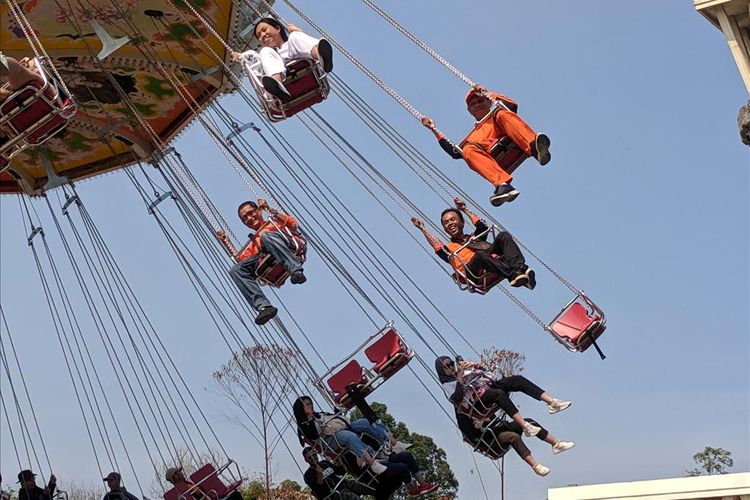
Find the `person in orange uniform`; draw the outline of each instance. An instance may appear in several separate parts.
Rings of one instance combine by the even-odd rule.
[[[474,128],[467,137],[463,148],[459,148],[438,132],[434,122],[428,117],[422,117],[422,124],[432,130],[442,148],[454,159],[464,158],[469,167],[496,187],[489,201],[494,206],[499,206],[506,202],[511,202],[520,194],[511,184],[512,176],[502,168],[489,153],[490,148],[499,138],[506,136],[526,154],[535,158],[541,165],[545,165],[552,159],[549,151],[550,141],[546,135],[537,133],[521,118],[516,113],[518,103],[503,95],[488,91],[477,84],[466,96],[467,111],[476,119]],[[487,117],[492,112],[492,118]]]
[[[489,228],[480,217],[468,210],[465,203],[460,198],[455,198],[455,207],[445,209],[441,215],[441,222],[445,231],[450,237],[450,242],[445,244],[427,230],[422,221],[415,217],[411,221],[423,234],[438,256],[458,271],[463,271],[464,264],[473,275],[479,275],[484,271],[499,275],[508,280],[510,285],[514,287],[524,286],[533,290],[536,285],[535,272],[525,264],[524,256],[510,234],[504,231],[499,233],[492,243],[486,242]],[[464,213],[476,228],[471,236],[464,233]],[[451,257],[452,253],[457,251],[456,255]],[[459,249],[468,242],[464,249]]]
[[[276,307],[272,306],[257,282],[256,270],[261,252],[270,254],[279,262],[290,275],[291,284],[301,284],[307,280],[299,260],[290,247],[289,238],[278,231],[288,229],[295,234],[299,228],[299,222],[292,216],[268,207],[265,200],[259,198],[257,203],[250,201],[243,202],[238,208],[238,216],[244,224],[255,231],[249,235],[249,241],[241,251],[236,250],[227,236],[223,231],[217,232],[217,236],[225,245],[237,263],[230,270],[230,275],[245,298],[258,313],[255,319],[256,324],[261,325],[275,317],[278,311]],[[263,211],[268,211],[270,215],[269,221],[263,218]]]

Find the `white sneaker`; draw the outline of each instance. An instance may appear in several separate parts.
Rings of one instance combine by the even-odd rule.
[[[552,447],[553,454],[558,454],[569,449],[573,448],[576,444],[572,442],[559,441]]]
[[[413,445],[412,444],[412,443],[397,441],[392,447],[392,451],[395,453],[400,453],[404,452]]]
[[[527,421],[523,427],[523,431],[526,437],[531,437],[535,436],[541,431],[541,427],[535,426],[528,422]]]
[[[543,477],[549,474],[550,470],[549,468],[541,464],[537,464],[532,468],[535,473],[540,476]]]
[[[548,410],[550,414],[554,414],[564,410],[571,406],[572,402],[566,401],[561,401],[555,398],[548,406]]]
[[[386,466],[377,461],[373,461],[373,462],[370,467],[373,473],[377,475],[381,474],[387,470]]]

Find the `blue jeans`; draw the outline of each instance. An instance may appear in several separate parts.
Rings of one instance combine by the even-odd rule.
[[[261,255],[257,254],[237,263],[228,272],[243,296],[254,309],[258,310],[271,305],[257,281],[256,268]],[[301,264],[289,247],[286,238],[276,231],[266,231],[260,235],[260,244],[262,252],[270,254],[282,265],[287,272],[292,273],[302,268]]]
[[[363,458],[365,452],[371,449],[360,438],[361,433],[366,433],[373,437],[382,445],[387,440],[387,428],[380,422],[371,425],[366,419],[359,419],[351,422],[349,429],[344,429],[335,433],[335,436],[325,436],[324,440],[331,448],[336,449],[340,447],[345,447],[359,458]]]

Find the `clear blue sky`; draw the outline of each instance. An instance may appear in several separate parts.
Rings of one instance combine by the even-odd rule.
[[[562,349],[498,292],[482,297],[461,295],[412,241],[293,120],[279,126],[352,209],[412,271],[412,275],[478,349],[495,345],[527,354],[526,375],[556,395],[575,401],[571,410],[551,417],[534,401],[518,396],[523,413],[537,418],[558,437],[576,442],[576,449],[554,457],[542,442],[528,441],[536,457],[553,471],[540,480],[512,453],[506,461],[508,499],[540,499],[549,487],[682,476],[692,465],[691,455],[708,445],[732,450],[737,472],[749,467],[748,182],[749,150],[738,141],[736,111],[748,98],[722,34],[695,12],[690,2],[538,1],[455,3],[416,0],[381,2],[381,6],[474,80],[518,99],[522,116],[552,138],[553,161],[543,169],[530,162],[520,169],[514,183],[523,192],[516,202],[497,211],[503,222],[539,254],[599,302],[609,315],[609,328],[600,344],[609,357],[601,362],[593,351],[577,356]],[[159,330],[232,454],[249,471],[260,471],[261,455],[250,438],[221,418],[209,375],[229,356],[160,234],[124,174],[117,173],[80,184],[79,190]],[[0,198],[2,302],[16,340],[25,346],[20,352],[54,466],[62,481],[96,482],[98,475],[57,345],[13,198]],[[358,2],[303,2],[299,6],[452,138],[461,138],[472,123],[463,105],[465,85]],[[306,268],[311,281],[302,287],[286,287],[279,292],[330,363],[347,354],[372,329],[313,254]],[[484,498],[473,463],[458,434],[411,375],[403,373],[376,393],[396,417],[417,432],[429,434],[444,448],[461,483],[461,498]],[[461,163],[448,159],[417,122],[337,53],[336,72],[388,118],[394,126],[480,200],[487,200],[488,186]],[[192,127],[175,144],[228,219],[247,192],[200,127]],[[362,149],[375,164],[436,218],[443,205],[374,138],[366,133],[336,98],[317,108]],[[523,295],[548,318],[568,297],[549,275],[540,273],[537,291]],[[1,463],[6,481],[16,472],[3,422]],[[483,457],[475,457],[493,499],[498,486],[497,473]],[[278,478],[300,479],[287,452],[278,452]],[[308,31],[304,23],[279,4],[282,14]],[[105,369],[99,374],[108,385],[112,375]],[[242,115],[241,103],[228,99]],[[430,353],[411,339],[426,358]],[[269,155],[268,168],[278,168]]]

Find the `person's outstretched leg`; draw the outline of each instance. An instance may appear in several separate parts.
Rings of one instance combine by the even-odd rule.
[[[277,310],[269,301],[261,289],[260,285],[257,283],[255,271],[258,259],[257,256],[236,263],[228,272],[243,296],[248,302],[258,313],[255,320],[256,324],[262,325],[271,319],[277,314]]]
[[[499,128],[520,148],[528,155],[534,157],[542,166],[550,161],[551,157],[549,150],[550,142],[548,137],[543,134],[538,134],[517,114],[507,110],[501,110],[495,113],[495,121]]]
[[[290,249],[288,241],[283,235],[276,231],[266,231],[261,234],[260,239],[262,249],[271,255],[282,265],[285,270],[291,274],[302,270],[302,266],[297,258]]]
[[[492,387],[498,389],[508,392],[521,392],[535,399],[547,403],[549,412],[553,414],[568,408],[572,403],[568,401],[563,401],[553,397],[538,386],[519,374],[514,376],[505,377],[498,381],[493,382]]]
[[[479,401],[486,407],[497,406],[503,410],[506,414],[510,416],[512,420],[522,427],[525,434],[530,437],[535,435],[542,430],[538,427],[525,421],[519,410],[513,403],[506,392],[499,388],[493,387],[486,390]]]
[[[510,185],[512,177],[496,162],[494,158],[481,147],[474,144],[466,144],[462,150],[464,160],[470,168],[484,178],[494,186],[495,190],[489,200],[493,206],[499,206],[506,202],[511,202],[521,193]]]

